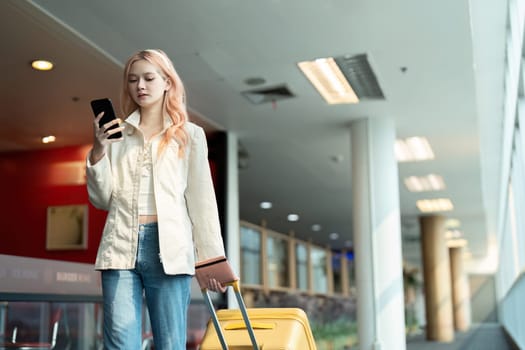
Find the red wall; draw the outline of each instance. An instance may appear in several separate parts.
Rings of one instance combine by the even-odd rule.
[[[69,170],[73,163],[77,175],[80,163],[83,163],[90,146],[78,146],[65,148],[25,152],[0,153],[0,254],[31,257],[87,263],[94,263],[97,249],[107,212],[98,210],[89,204],[86,187],[78,181],[72,181],[72,178],[80,179]],[[86,250],[46,251],[46,219],[48,206],[67,205],[73,204],[88,204],[88,245]]]

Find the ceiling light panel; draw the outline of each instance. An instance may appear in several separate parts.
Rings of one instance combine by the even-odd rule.
[[[434,174],[430,174],[428,175],[419,177],[415,176],[412,176],[405,178],[404,182],[408,190],[412,192],[438,191],[445,189],[446,186],[442,177],[438,175]]]
[[[452,239],[447,241],[447,247],[450,248],[461,248],[467,246],[468,242],[466,239]]]
[[[446,198],[439,198],[437,199],[432,199],[418,200],[416,203],[417,208],[424,213],[434,212],[451,211],[454,207],[450,199]]]
[[[420,161],[433,159],[435,158],[434,153],[427,139],[423,137],[410,137],[403,140],[398,139],[395,143],[395,151],[396,159],[400,162]]]
[[[459,229],[461,226],[461,221],[457,219],[453,218],[448,218],[445,222],[445,228],[448,229]]]
[[[445,233],[445,239],[449,240],[452,239],[457,239],[462,237],[462,232],[459,230],[446,230]]]
[[[359,99],[335,61],[331,56],[327,58],[322,58],[311,61],[307,61],[299,62],[298,65],[301,70],[325,100],[329,104],[341,104],[358,103]]]

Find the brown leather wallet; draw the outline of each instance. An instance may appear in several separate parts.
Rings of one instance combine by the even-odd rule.
[[[225,256],[220,256],[201,261],[196,263],[195,268],[195,275],[201,289],[207,288],[208,282],[209,279],[213,278],[222,284],[233,282],[239,279],[231,267],[228,260]]]

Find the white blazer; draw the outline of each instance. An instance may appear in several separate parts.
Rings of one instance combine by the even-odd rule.
[[[205,134],[202,128],[188,121],[186,127],[189,137],[183,158],[178,157],[179,146],[173,139],[160,156],[157,150],[162,137],[155,137],[152,141],[152,148],[154,195],[157,209],[160,253],[164,271],[168,274],[194,274],[195,259],[198,261],[225,254],[221,236],[217,205],[207,154],[207,146]],[[110,145],[105,156],[93,166],[87,156],[87,185],[90,202],[96,207],[108,211],[107,217],[98,251],[95,265],[96,269],[131,269],[135,267],[138,238],[138,191],[144,139],[139,127],[140,115],[138,109],[125,120],[124,140]],[[167,117],[164,123],[164,130],[173,123]]]

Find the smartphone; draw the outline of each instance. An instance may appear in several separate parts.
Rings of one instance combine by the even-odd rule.
[[[99,122],[99,127],[102,128],[104,124],[105,124],[117,118],[111,101],[109,98],[104,98],[91,101],[91,106],[95,117],[102,112],[105,112]],[[122,137],[122,133],[120,131],[109,136],[108,138],[113,139]],[[113,129],[119,127],[119,124],[114,124],[108,129]]]

